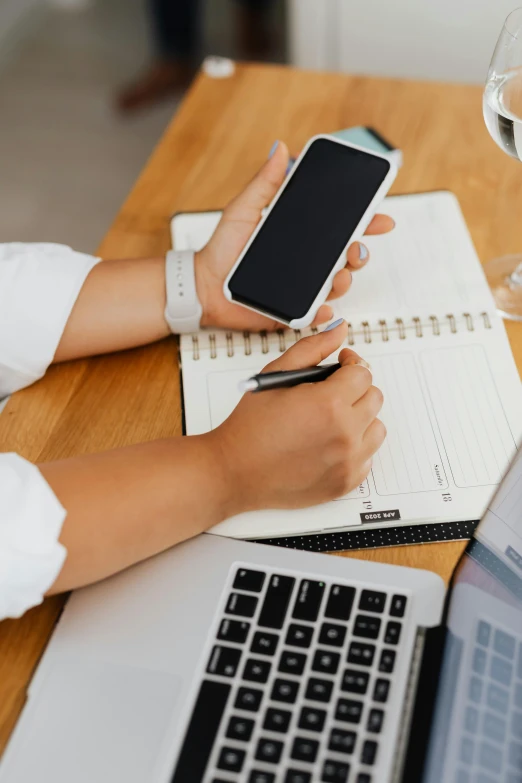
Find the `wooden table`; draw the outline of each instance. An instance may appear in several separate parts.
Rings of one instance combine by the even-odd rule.
[[[169,246],[169,217],[176,211],[220,207],[236,194],[260,167],[275,139],[284,139],[295,154],[313,134],[361,124],[374,126],[404,151],[405,165],[395,184],[394,193],[451,188],[458,196],[481,259],[522,250],[522,234],[519,229],[522,206],[522,169],[495,147],[483,125],[480,87],[375,79],[299,71],[273,66],[240,66],[233,77],[219,81],[200,75],[98,250],[106,258],[159,255]],[[181,434],[180,394],[173,338],[152,346],[51,368],[45,379],[13,397],[0,418],[0,451],[14,451],[34,462],[62,458],[156,438]],[[27,685],[64,604],[64,597],[54,597],[26,614],[21,620],[0,623],[0,751],[5,745],[24,702]],[[431,569],[448,580],[464,543],[448,543],[343,553],[350,556]],[[506,324],[518,365],[522,370],[522,325]]]

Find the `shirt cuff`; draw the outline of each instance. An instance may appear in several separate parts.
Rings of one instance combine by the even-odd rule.
[[[30,608],[41,603],[45,594],[55,581],[63,566],[66,556],[66,549],[58,542],[66,513],[37,467],[15,454],[0,454],[0,620],[7,618],[17,618]]]
[[[12,243],[0,245],[0,398],[28,385],[43,376],[53,359],[72,309],[89,272],[101,259],[77,252],[66,246],[53,244],[32,244]]]

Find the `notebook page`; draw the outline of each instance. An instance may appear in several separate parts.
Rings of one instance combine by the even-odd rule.
[[[379,526],[392,523],[480,519],[506,468],[522,434],[522,398],[519,378],[501,322],[495,318],[490,329],[477,323],[477,329],[452,332],[448,324],[442,324],[438,335],[424,333],[422,338],[389,339],[386,343],[377,338],[353,346],[371,365],[374,382],[383,392],[385,400],[381,415],[388,432],[386,441],[376,456],[368,480],[347,497],[318,508],[299,511],[272,511],[241,515],[218,526],[217,533],[241,537],[265,537],[350,528],[365,523]],[[278,338],[272,334],[264,346],[253,337],[247,357],[236,340],[233,357],[227,355],[224,343],[214,348],[215,359],[203,334],[199,336],[198,360],[193,359],[191,338],[184,338],[183,368],[185,393],[185,414],[188,434],[201,433],[219,425],[232,411],[240,399],[237,383],[258,371],[279,352]]]
[[[382,205],[382,211],[392,216],[396,224],[395,228],[389,235],[368,237],[364,240],[370,249],[371,259],[367,266],[354,274],[352,288],[348,295],[336,304],[336,310],[348,320],[365,319],[369,321],[388,318],[453,314],[475,311],[494,311],[492,297],[456,197],[447,191],[406,196],[388,197]]]

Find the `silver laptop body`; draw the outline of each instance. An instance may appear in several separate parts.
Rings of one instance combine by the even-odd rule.
[[[431,631],[440,625],[446,588],[438,575],[423,571],[203,535],[115,577],[75,593],[68,602],[30,686],[26,704],[0,766],[0,783],[249,783],[305,783],[310,780],[340,783],[392,783],[403,775],[418,682]]]

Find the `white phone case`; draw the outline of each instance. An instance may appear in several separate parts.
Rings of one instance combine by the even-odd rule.
[[[334,277],[346,265],[345,254],[348,246],[362,238],[366,229],[374,215],[377,207],[387,194],[396,177],[398,169],[395,163],[386,156],[369,150],[363,147],[337,139],[327,134],[320,134],[311,138],[307,143],[295,163],[290,173],[281,186],[227,277],[224,284],[224,295],[229,301],[288,324],[291,328],[298,329],[308,326],[312,323],[319,308],[325,301],[331,289]],[[246,254],[255,238],[263,226],[268,216],[273,209],[307,152],[312,143],[320,139],[326,139],[332,143],[362,151],[366,154],[386,160],[390,165],[390,169],[352,235],[351,235],[338,260],[325,281],[309,310],[303,317],[286,322],[271,312],[247,305],[234,299],[229,287],[230,280]]]

